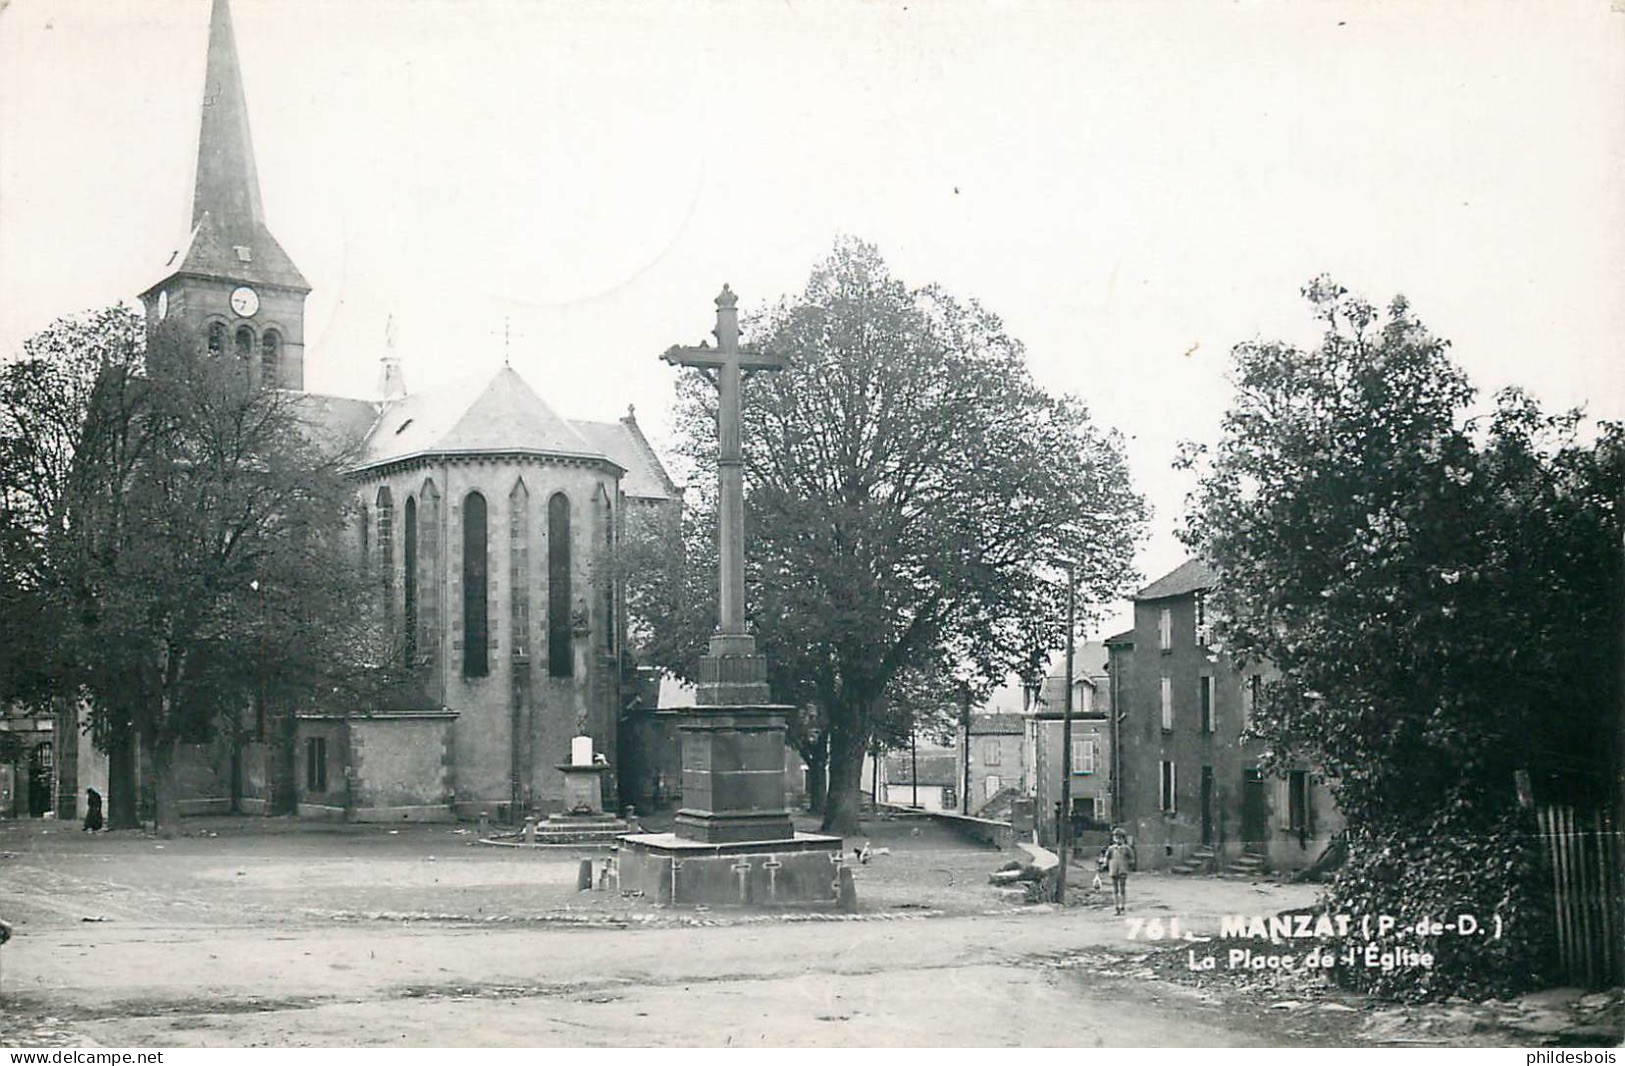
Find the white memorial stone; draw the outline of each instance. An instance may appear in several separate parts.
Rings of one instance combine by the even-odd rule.
[[[592,765],[593,759],[593,745],[592,738],[588,736],[578,736],[571,739],[571,765],[582,766]]]

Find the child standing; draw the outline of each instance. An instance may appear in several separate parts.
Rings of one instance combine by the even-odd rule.
[[[1126,834],[1121,827],[1113,830],[1112,842],[1105,850],[1106,867],[1112,881],[1115,911],[1119,915],[1123,914],[1126,908],[1126,883],[1134,858],[1133,848],[1127,841]]]

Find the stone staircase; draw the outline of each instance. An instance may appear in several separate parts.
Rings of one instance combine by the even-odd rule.
[[[1265,873],[1266,861],[1264,856],[1258,853],[1250,851],[1243,851],[1227,863],[1225,872],[1227,876],[1249,879],[1258,879]]]
[[[532,847],[614,847],[622,835],[641,832],[636,824],[610,814],[597,812],[589,814],[554,813],[544,820],[527,819],[527,827],[516,832],[497,834],[481,839],[479,843],[503,846]]]
[[[1003,788],[973,813],[974,817],[998,821],[1010,821],[1015,801],[1021,796],[1021,791],[1016,787]]]
[[[1209,874],[1213,872],[1214,868],[1215,851],[1213,847],[1204,845],[1195,849],[1182,861],[1171,868],[1172,873],[1182,875]]]

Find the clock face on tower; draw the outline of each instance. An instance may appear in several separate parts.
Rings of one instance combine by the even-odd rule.
[[[230,297],[230,306],[235,313],[243,317],[251,317],[256,314],[259,307],[259,298],[257,294],[251,287],[241,286],[233,290]]]

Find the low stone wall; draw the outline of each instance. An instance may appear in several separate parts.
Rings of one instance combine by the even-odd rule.
[[[935,823],[948,828],[964,839],[1001,850],[1013,850],[1018,844],[1012,823],[941,811],[918,812],[905,808],[888,808],[899,813],[914,814],[931,819]]]

